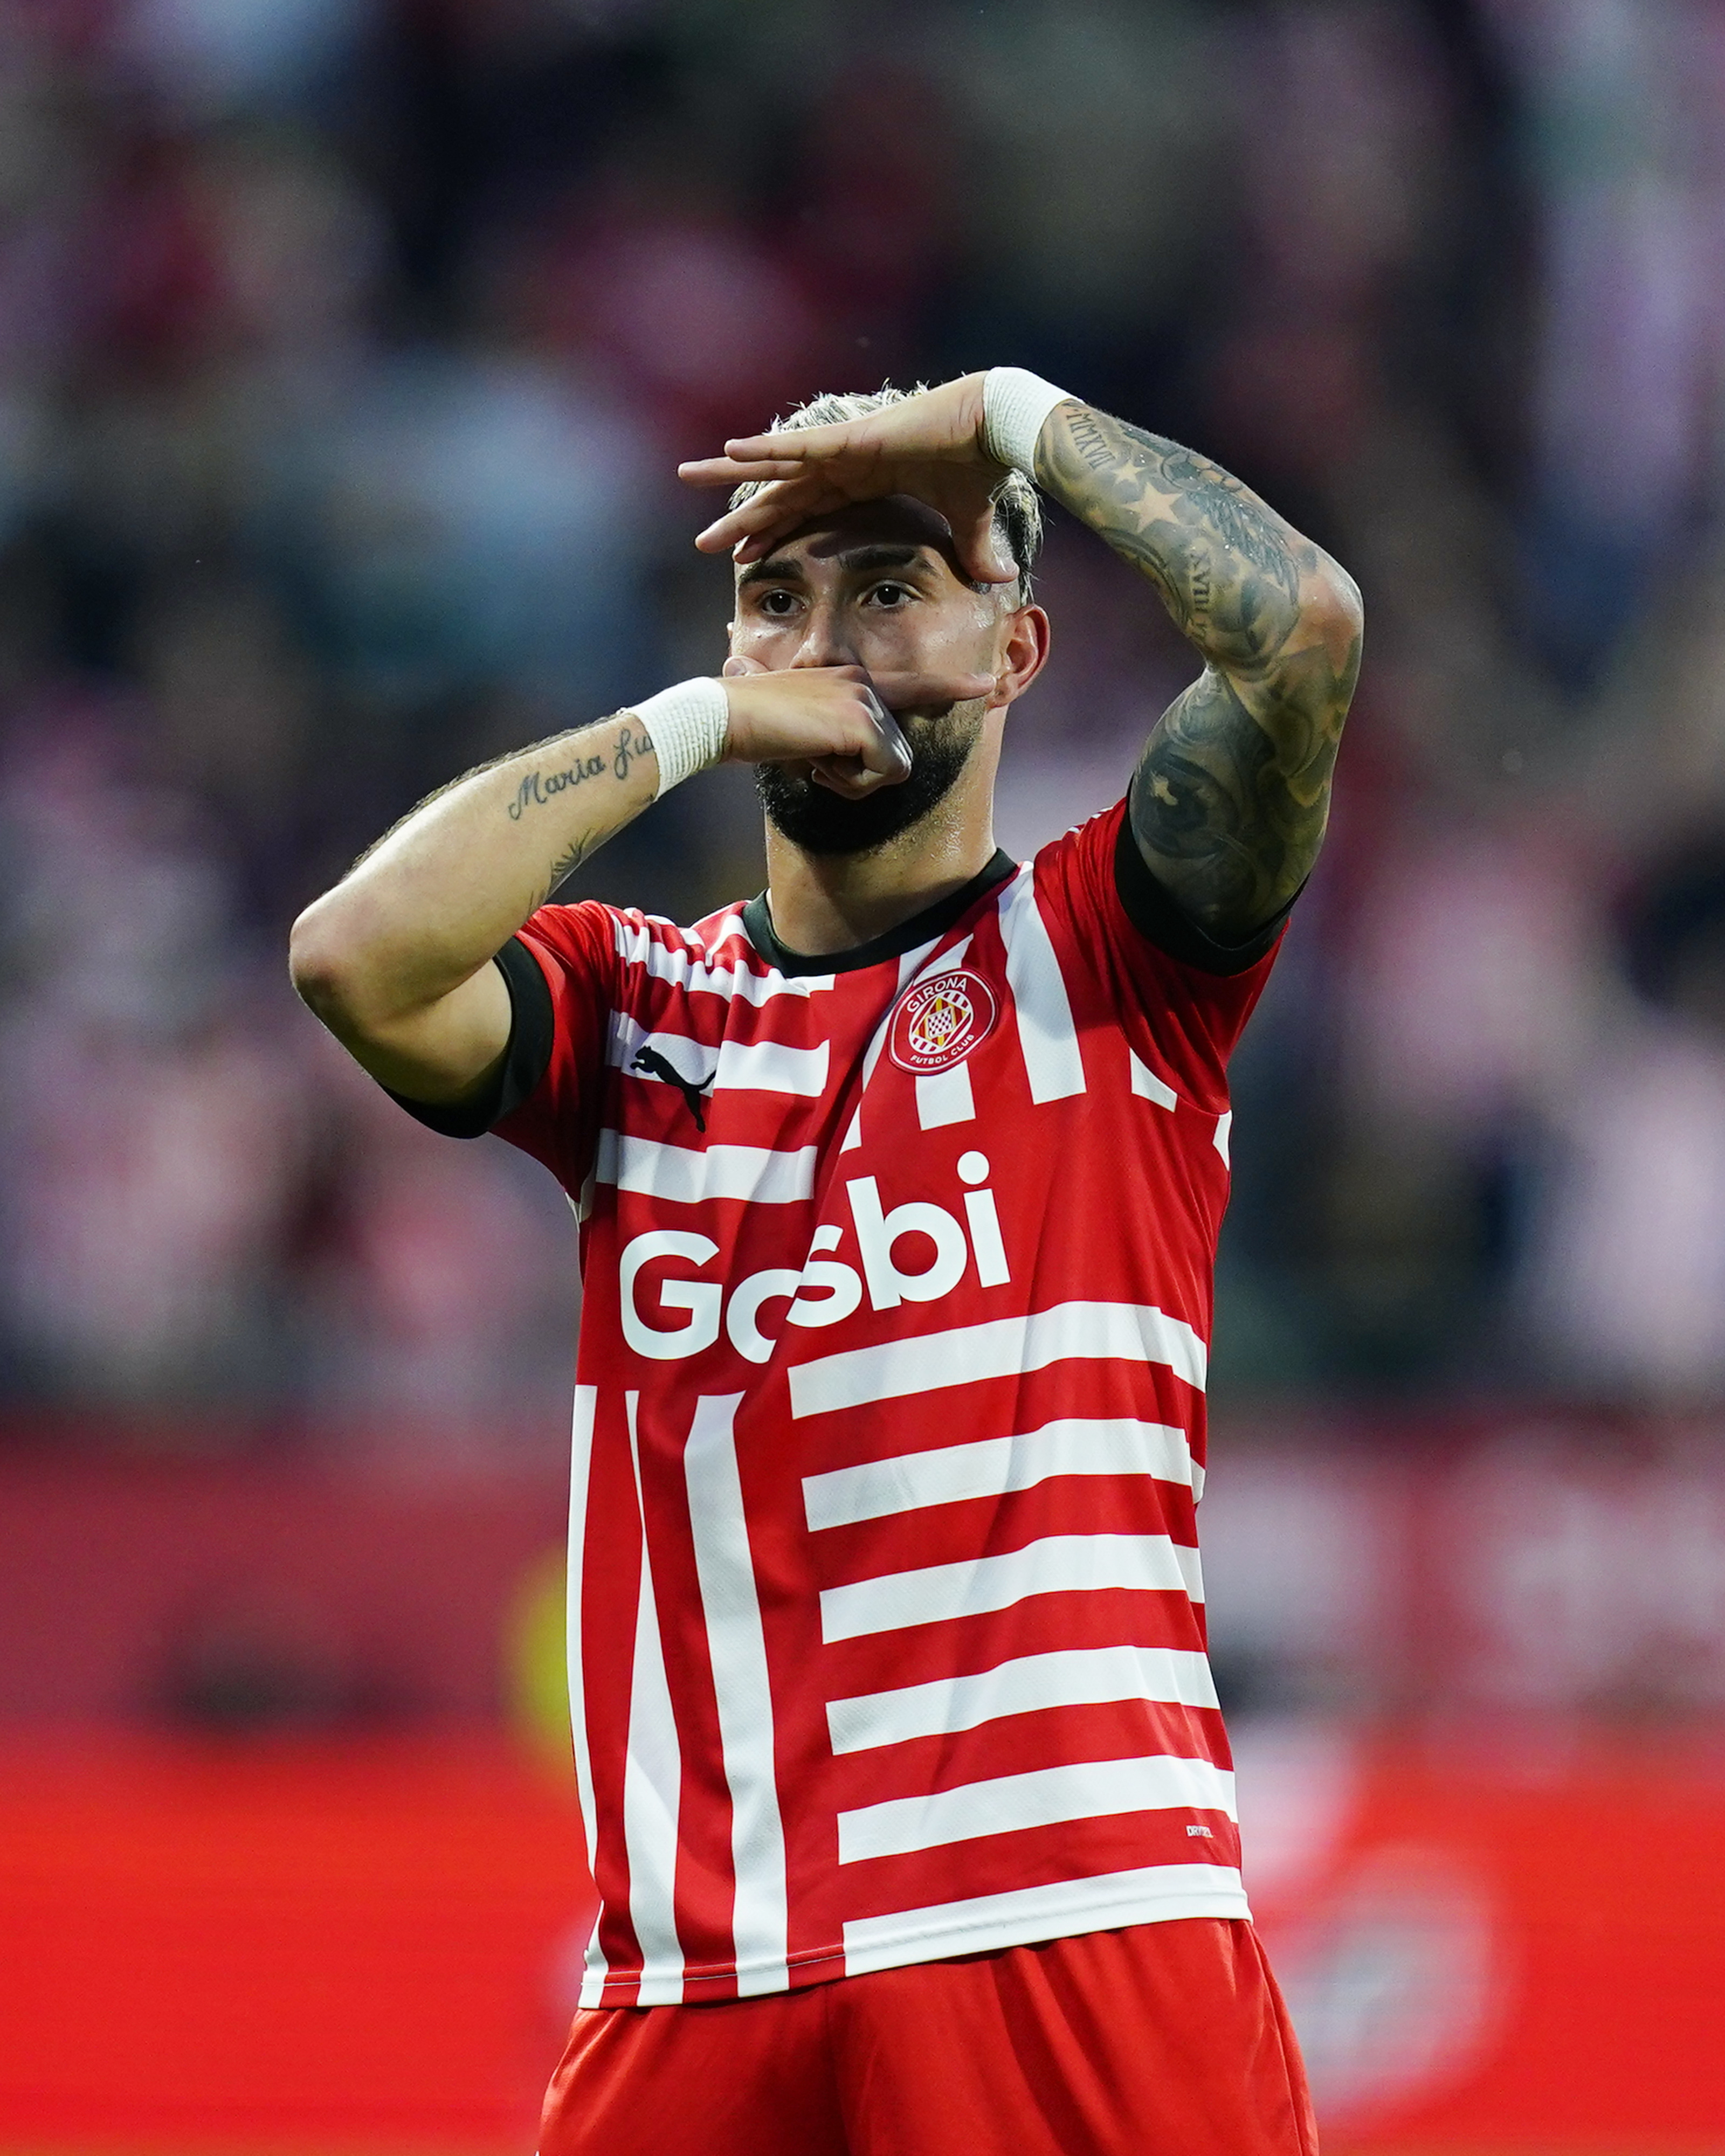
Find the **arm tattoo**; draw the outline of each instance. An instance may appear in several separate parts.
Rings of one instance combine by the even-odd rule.
[[[548,770],[536,765],[521,778],[513,798],[505,805],[509,819],[518,823],[528,809],[551,802],[570,788],[610,777],[620,783],[626,779],[634,762],[654,749],[649,737],[625,721],[608,752],[593,750]],[[599,840],[591,828],[575,839],[550,865],[547,882],[536,901],[536,911],[595,850]]]
[[[619,782],[625,780],[635,759],[654,750],[649,737],[624,723],[610,752],[591,752],[548,772],[537,765],[521,778],[515,798],[506,805],[510,820],[518,822],[528,808],[549,803],[568,788],[610,775]]]
[[[596,842],[593,834],[588,831],[575,840],[550,865],[547,883],[536,899],[533,911],[549,901],[561,886],[596,850]]]
[[[407,824],[434,803],[470,780],[535,752],[547,757],[562,751],[565,761],[548,771],[537,765],[524,777],[506,809],[511,821],[518,823],[528,808],[545,804],[571,787],[609,774],[619,782],[626,778],[635,760],[654,750],[649,737],[624,721],[611,748],[604,753],[570,754],[576,739],[606,721],[547,738],[531,751],[508,750],[436,788],[374,840],[353,862],[350,875]],[[552,868],[552,890],[594,849],[590,837],[580,840]]]
[[[1038,480],[1152,581],[1177,624],[1207,660],[1205,674],[1169,708],[1152,734],[1135,777],[1130,804],[1133,830],[1146,862],[1183,908],[1221,942],[1242,941],[1289,901],[1309,873],[1324,832],[1333,760],[1359,664],[1358,596],[1344,572],[1223,469],[1174,443],[1087,408],[1058,407],[1038,446]]]

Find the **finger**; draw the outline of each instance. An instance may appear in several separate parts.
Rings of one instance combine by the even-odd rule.
[[[763,662],[745,655],[732,654],[725,662],[721,669],[721,678],[731,679],[742,678],[749,675],[768,671]]]
[[[730,554],[739,566],[762,559],[791,536],[823,514],[839,506],[843,498],[834,496],[791,505],[747,526],[739,526],[732,516],[721,519],[697,535],[695,542],[698,550],[711,554]]]
[[[677,467],[678,477],[693,485],[724,486],[767,480],[783,480],[798,476],[805,469],[800,462],[779,457],[744,461],[727,456],[682,462]]]
[[[872,448],[875,429],[870,418],[816,427],[783,429],[749,437],[727,439],[724,445],[726,457],[741,460],[788,459],[800,464],[816,463],[838,454]]]
[[[993,513],[993,502],[973,520],[952,520],[954,548],[967,574],[977,580],[993,583],[1009,582],[1018,575],[1018,565],[1001,542]]]
[[[872,672],[869,678],[876,695],[891,711],[900,712],[924,709],[942,709],[957,703],[988,696],[997,687],[997,677],[990,673],[946,674],[888,670]]]
[[[678,467],[679,478],[696,485],[734,485],[751,480],[790,478],[835,455],[870,449],[865,421],[812,429],[786,430],[728,440],[723,456],[682,461]]]
[[[719,518],[696,536],[696,545],[702,552],[718,553],[748,548],[737,557],[745,561],[758,558],[769,551],[776,541],[813,516],[841,505],[846,498],[830,485],[809,475],[795,480],[770,483],[761,493]]]
[[[774,760],[778,767],[793,778],[811,780],[847,798],[855,798],[875,789],[884,783],[880,776],[867,768],[857,754],[836,752],[816,758],[791,757]]]
[[[764,482],[759,490],[720,521],[734,521],[743,533],[761,531],[785,516],[799,517],[814,509],[836,506],[847,499],[843,491],[819,474],[803,473],[788,479]]]
[[[886,783],[899,783],[909,777],[911,767],[911,753],[896,721],[873,688],[865,687],[862,693],[874,729],[874,738],[865,744],[859,753],[864,767]]]
[[[856,757],[833,757],[817,760],[809,766],[809,775],[813,782],[849,799],[860,799],[891,782],[869,769]]]

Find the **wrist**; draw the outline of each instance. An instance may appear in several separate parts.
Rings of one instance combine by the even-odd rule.
[[[723,760],[728,739],[729,706],[723,682],[710,677],[695,677],[659,692],[631,707],[653,744],[659,769],[656,799],[690,775]]]
[[[986,452],[997,461],[1035,479],[1034,453],[1042,429],[1050,413],[1062,402],[1078,402],[1067,393],[1028,370],[1009,367],[989,368],[983,379],[982,441]]]

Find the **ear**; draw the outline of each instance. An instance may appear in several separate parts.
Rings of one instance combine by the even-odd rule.
[[[990,708],[1001,708],[1018,700],[1029,686],[1045,663],[1050,646],[1051,627],[1048,615],[1041,607],[1033,603],[1019,608],[1010,615],[997,687],[989,699]]]

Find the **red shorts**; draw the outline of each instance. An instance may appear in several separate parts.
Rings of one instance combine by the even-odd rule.
[[[1316,2136],[1301,2061],[1283,2003],[1252,1928],[1242,1920],[1180,1919],[851,1977],[768,1997],[698,2005],[582,2010],[546,2099],[540,2156],[1316,2156]]]

